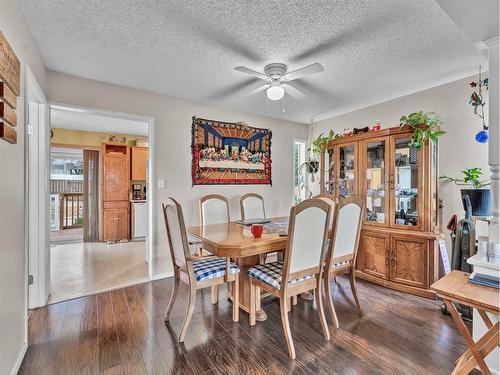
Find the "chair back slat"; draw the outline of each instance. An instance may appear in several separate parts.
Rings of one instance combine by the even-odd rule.
[[[285,256],[284,267],[284,279],[288,279],[288,276],[292,274],[301,274],[307,270],[315,270],[317,272],[324,261],[324,252],[326,238],[328,231],[328,221],[330,205],[322,200],[313,198],[302,202],[291,209],[289,228],[289,234]]]
[[[363,200],[355,197],[348,197],[341,200],[334,222],[332,254],[333,258],[347,257],[350,256],[354,257],[358,246],[362,220]]]
[[[249,193],[244,195],[240,199],[240,204],[241,216],[242,220],[266,218],[265,211],[264,200],[262,196],[254,193]]]
[[[189,248],[184,220],[181,206],[174,198],[168,198],[167,202],[162,205],[167,234],[173,264],[181,267],[186,264],[186,257],[189,256]]]
[[[200,222],[202,226],[206,225],[227,223],[230,221],[229,216],[229,207],[227,198],[220,195],[214,194],[213,194],[202,197],[200,200]]]

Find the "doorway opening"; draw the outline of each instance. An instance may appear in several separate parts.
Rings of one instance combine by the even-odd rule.
[[[149,229],[152,224],[152,198],[149,189],[152,166],[151,136],[153,123],[152,119],[105,111],[55,104],[50,104],[50,114],[50,255],[50,293],[49,304],[149,281],[152,273],[152,233]]]
[[[51,147],[50,152],[50,240],[51,244],[59,244],[79,242],[83,242],[83,227],[84,223],[83,196],[83,179],[84,175],[83,164],[83,149],[75,148]]]

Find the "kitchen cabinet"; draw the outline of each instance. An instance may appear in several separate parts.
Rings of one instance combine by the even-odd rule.
[[[140,147],[131,147],[131,180],[138,181],[145,181],[146,179],[147,164],[148,156],[148,148]]]
[[[105,241],[113,241],[128,240],[130,237],[130,219],[129,196],[130,176],[129,147],[126,145],[108,144],[102,144],[102,196],[103,224],[102,239]]]

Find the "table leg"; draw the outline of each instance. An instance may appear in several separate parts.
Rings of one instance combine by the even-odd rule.
[[[239,288],[240,308],[245,312],[249,313],[250,309],[250,283],[249,278],[247,273],[248,269],[254,266],[259,264],[259,256],[251,256],[237,259],[237,263],[240,269],[239,278]],[[264,321],[267,319],[267,315],[265,311],[258,305],[256,313],[256,321]]]
[[[493,339],[498,336],[498,326],[496,326],[496,335],[493,327],[483,336],[483,338],[476,343],[471,336],[455,306],[450,300],[444,300],[445,303],[459,331],[465,340],[469,349],[457,362],[457,365],[452,374],[466,374],[477,364],[484,375],[491,375],[491,374],[484,360],[484,358],[492,349],[488,351],[489,348],[486,348],[486,344],[490,344]],[[471,354],[473,357],[474,361],[471,361]],[[477,349],[480,344],[481,348]]]

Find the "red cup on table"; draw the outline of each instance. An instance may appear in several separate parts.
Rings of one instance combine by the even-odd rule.
[[[262,236],[263,230],[263,224],[252,224],[251,229],[251,233],[253,234],[254,238],[259,238]]]

